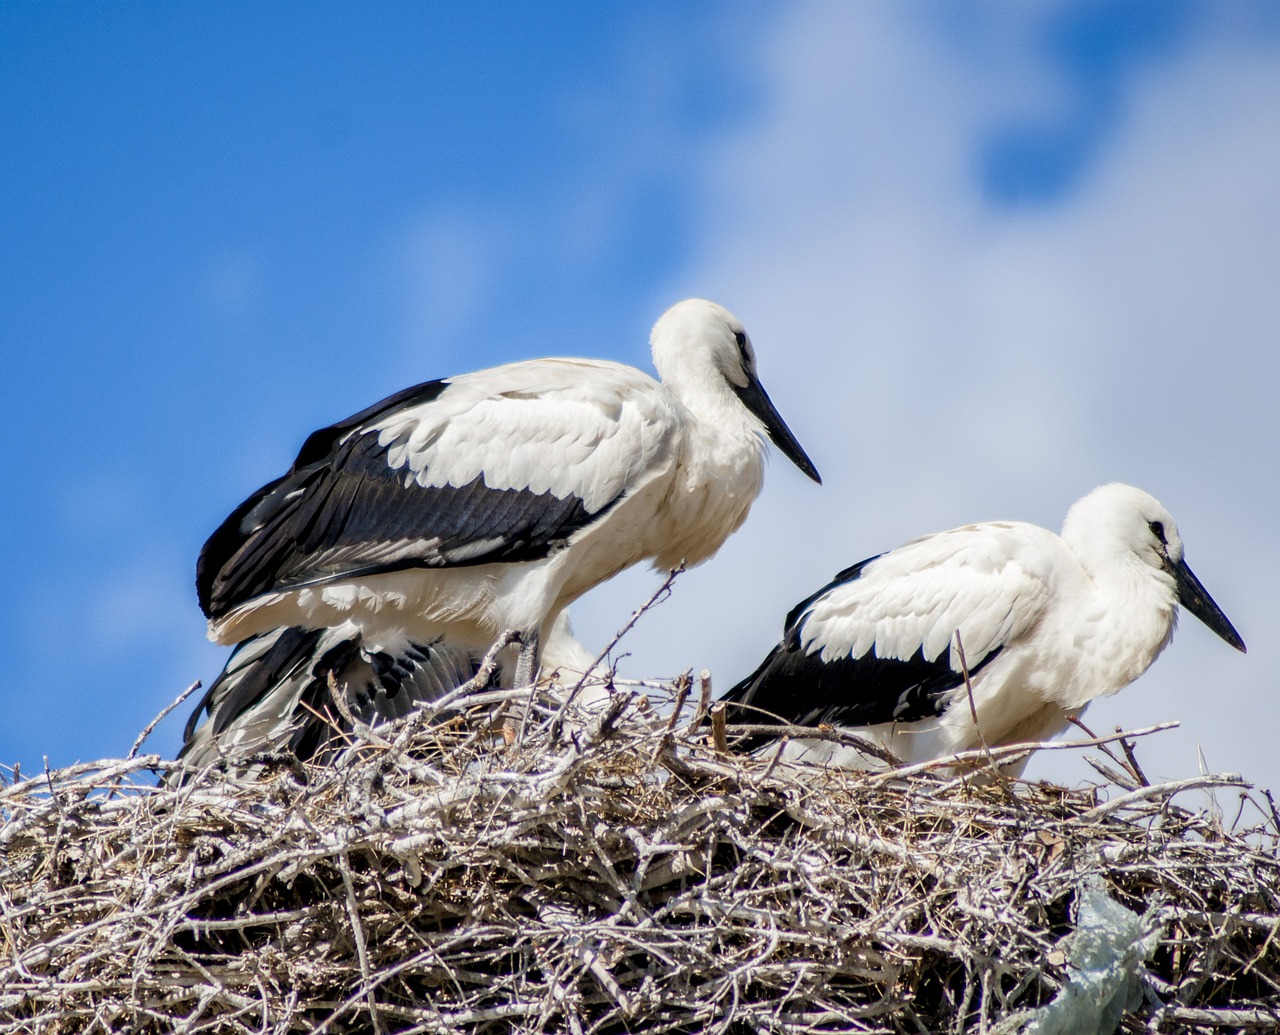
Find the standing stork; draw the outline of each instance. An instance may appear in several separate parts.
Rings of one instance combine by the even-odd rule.
[[[214,642],[245,645],[227,665],[244,692],[225,683],[200,705],[214,725],[229,725],[237,708],[278,708],[271,671],[277,661],[295,673],[338,643],[354,644],[366,656],[402,657],[407,644],[430,656],[411,663],[426,694],[467,668],[460,658],[481,655],[503,632],[518,632],[521,643],[513,674],[503,664],[502,678],[524,686],[537,676],[540,642],[566,604],[627,567],[649,559],[659,571],[695,565],[711,557],[744,520],[763,483],[766,436],[814,482],[820,477],[759,383],[753,347],[739,319],[715,303],[692,298],[670,308],[654,325],[650,343],[659,381],[628,365],[598,360],[550,358],[519,362],[411,387],[307,438],[290,470],[246,499],[208,539],[197,562],[197,592]]]
[[[1186,564],[1182,540],[1170,513],[1149,494],[1124,484],[1109,484],[1096,489],[1069,509],[1061,535],[1019,521],[972,524],[924,537],[850,567],[787,614],[784,637],[753,674],[725,694],[730,721],[751,724],[830,725],[868,738],[904,761],[922,761],[982,747],[1048,739],[1060,732],[1095,698],[1116,693],[1144,673],[1172,638],[1179,602],[1231,646],[1245,652],[1244,642]],[[855,749],[801,738],[792,755],[863,768],[870,761]],[[1006,768],[1019,773],[1025,762]]]

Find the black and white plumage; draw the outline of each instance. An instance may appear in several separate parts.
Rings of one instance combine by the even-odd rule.
[[[353,728],[349,716],[370,727],[404,717],[425,703],[439,699],[477,673],[477,663],[471,652],[452,648],[444,642],[418,644],[403,640],[368,649],[357,629],[344,627],[312,629],[286,627],[255,635],[241,643],[187,722],[181,758],[197,769],[220,759],[264,751],[289,751],[302,760],[325,761],[342,748]]]
[[[287,627],[256,635],[241,643],[188,719],[180,758],[193,770],[259,752],[289,752],[301,760],[327,764],[351,743],[352,720],[374,728],[412,714],[426,704],[437,702],[477,674],[483,659],[476,652],[452,646],[444,638],[433,643],[413,643],[401,635],[377,645],[366,643],[358,630],[347,624],[332,628],[310,629]],[[567,611],[562,611],[542,647],[542,667],[549,677],[575,681],[590,668],[592,659],[573,636]]]
[[[766,435],[815,482],[818,474],[760,386],[752,346],[738,318],[710,301],[679,302],[658,319],[650,339],[660,382],[629,366],[607,361],[553,358],[514,363],[409,388],[308,438],[288,472],[247,498],[208,540],[198,561],[196,589],[214,641],[233,645],[286,630],[342,630],[375,654],[408,642],[477,657],[505,631],[518,631],[526,645],[507,681],[528,682],[536,670],[538,644],[565,605],[630,565],[650,559],[658,570],[695,565],[709,558],[742,522],[762,486]],[[209,722],[226,722],[215,703]]]
[[[905,761],[923,761],[981,747],[1046,739],[1062,731],[1094,698],[1114,694],[1145,672],[1171,639],[1179,602],[1231,645],[1244,652],[1244,642],[1184,562],[1182,539],[1169,512],[1150,495],[1130,486],[1110,484],[1093,491],[1070,508],[1060,536],[1020,521],[973,524],[923,537],[847,569],[788,613],[784,637],[753,674],[724,695],[732,723],[828,724],[871,739]],[[853,748],[805,740],[789,749],[793,755],[858,767],[870,762]],[[975,726],[963,674],[967,666],[982,737]]]

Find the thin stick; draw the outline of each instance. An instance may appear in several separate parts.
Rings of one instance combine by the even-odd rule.
[[[1130,804],[1150,797],[1163,796],[1168,797],[1185,790],[1229,786],[1248,786],[1240,775],[1234,774],[1210,774],[1192,778],[1142,787],[1118,796],[1083,814],[1080,818],[1082,822],[1092,822]]]
[[[613,650],[625,635],[645,613],[669,595],[675,579],[686,570],[682,564],[670,571],[663,582],[644,603],[641,607],[634,611],[628,620],[615,634],[602,651],[598,654],[572,690],[566,702],[571,701],[584,686],[596,668]]]
[[[712,686],[710,669],[703,668],[700,672],[699,677],[700,695],[698,707],[691,724],[691,728],[696,728],[704,722],[711,706]]]
[[[590,664],[577,683],[570,691],[561,705],[551,723],[551,730],[557,738],[567,709],[589,680],[593,677],[598,665],[607,658],[621,640],[645,613],[670,594],[671,588],[675,580],[685,570],[683,563],[669,572],[663,582],[640,608],[633,612],[628,620]]]
[[[327,685],[331,699],[341,718],[347,722],[354,730],[359,722],[354,715],[347,700],[346,695],[338,685],[335,673],[331,668],[327,673]]]
[[[499,654],[519,638],[519,634],[514,631],[505,631],[493,644],[483,659],[474,676],[407,719],[405,726],[392,742],[392,748],[401,751],[416,731],[458,700],[486,686],[497,667]]]
[[[1041,751],[1073,750],[1113,742],[1121,738],[1119,734],[1109,736],[1073,741],[1049,741],[1027,742],[1000,746],[985,752],[979,749],[933,759],[876,774],[877,779],[900,778],[940,768],[952,768],[972,762],[984,760],[990,755],[995,757],[1004,765],[1018,757]],[[1171,721],[1125,732],[1124,736],[1135,738],[1178,727],[1180,722]]]
[[[729,754],[729,749],[726,732],[726,706],[724,702],[717,702],[710,710],[713,743],[716,751],[722,754]]]
[[[735,723],[726,725],[726,733],[742,739],[762,736],[835,743],[851,747],[892,767],[904,765],[903,760],[892,752],[871,740],[827,726],[811,727],[779,722],[751,724]]]
[[[958,658],[961,664],[961,668],[971,716],[977,736],[981,745],[991,762],[992,767],[995,768],[995,763],[991,756],[990,748],[987,742],[979,721],[969,670],[959,629],[955,630],[955,641]]]
[[[1130,765],[1120,758],[1106,746],[1100,744],[1101,750],[1115,763],[1128,771],[1130,776],[1138,783],[1145,786],[1150,783],[1141,775],[1141,771]],[[1091,737],[1097,736],[1078,716],[1068,715],[1067,720]],[[1120,727],[1116,727],[1117,732],[1120,732]]]
[[[777,749],[768,764],[765,770],[759,778],[761,782],[768,780],[782,758],[789,742],[788,738],[784,736],[779,740]]]
[[[680,714],[688,698],[692,681],[690,672],[686,672],[677,678],[674,684],[676,691],[676,696],[673,707],[664,731],[667,735],[671,734],[678,721]]]
[[[1270,810],[1273,823],[1276,829],[1277,834],[1280,834],[1280,814],[1277,810],[1276,804],[1271,791],[1265,788],[1262,792],[1268,804]]]
[[[368,960],[366,938],[357,900],[347,851],[343,848],[337,855],[345,891],[347,913],[352,926],[352,932],[363,983],[366,993],[367,1005],[376,1035],[381,1035],[385,1030],[378,1008]]]
[[[137,754],[143,744],[162,721],[174,710],[178,707],[192,694],[202,686],[201,680],[196,680],[157,715],[151,721],[143,730],[133,744],[125,760],[132,760]]]
[[[670,745],[671,737],[682,710],[688,698],[691,682],[691,674],[687,672],[677,678],[673,684],[676,691],[676,696],[671,713],[661,736],[650,757],[650,762],[655,762]]]
[[[1127,739],[1122,738],[1119,742],[1132,772],[1142,786],[1149,786],[1150,782],[1138,761],[1135,752],[1133,743]],[[1123,732],[1121,727],[1117,725],[1114,730],[1118,733]]]

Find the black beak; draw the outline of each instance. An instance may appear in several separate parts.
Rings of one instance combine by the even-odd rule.
[[[1175,563],[1166,559],[1165,566],[1175,580],[1180,603],[1215,633],[1242,653],[1246,652],[1246,646],[1236,630],[1193,573],[1184,560]]]
[[[762,421],[771,440],[783,454],[789,458],[804,474],[819,484],[821,479],[816,469],[772,403],[765,390],[753,373],[748,373],[748,384],[742,388],[734,386],[734,391],[745,407]]]

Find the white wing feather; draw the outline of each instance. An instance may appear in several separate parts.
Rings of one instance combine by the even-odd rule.
[[[1055,567],[1072,561],[1058,538],[1035,525],[994,521],[921,537],[868,563],[856,579],[833,587],[810,605],[802,627],[802,644],[808,655],[820,650],[823,662],[843,657],[861,657],[873,649],[877,657],[906,660],[922,650],[925,660],[934,660],[950,647],[951,669],[961,671],[954,637],[958,629],[967,664],[971,669],[990,653],[1030,630],[1040,619],[1053,598],[1050,588]]]
[[[540,359],[451,378],[447,389],[431,401],[395,412],[375,426],[393,468],[406,468],[422,486],[465,485],[483,474],[485,484],[492,489],[523,489],[560,498],[577,495],[590,513],[602,508],[636,483],[669,450],[683,419],[678,407],[659,383],[629,366],[598,361]]]

